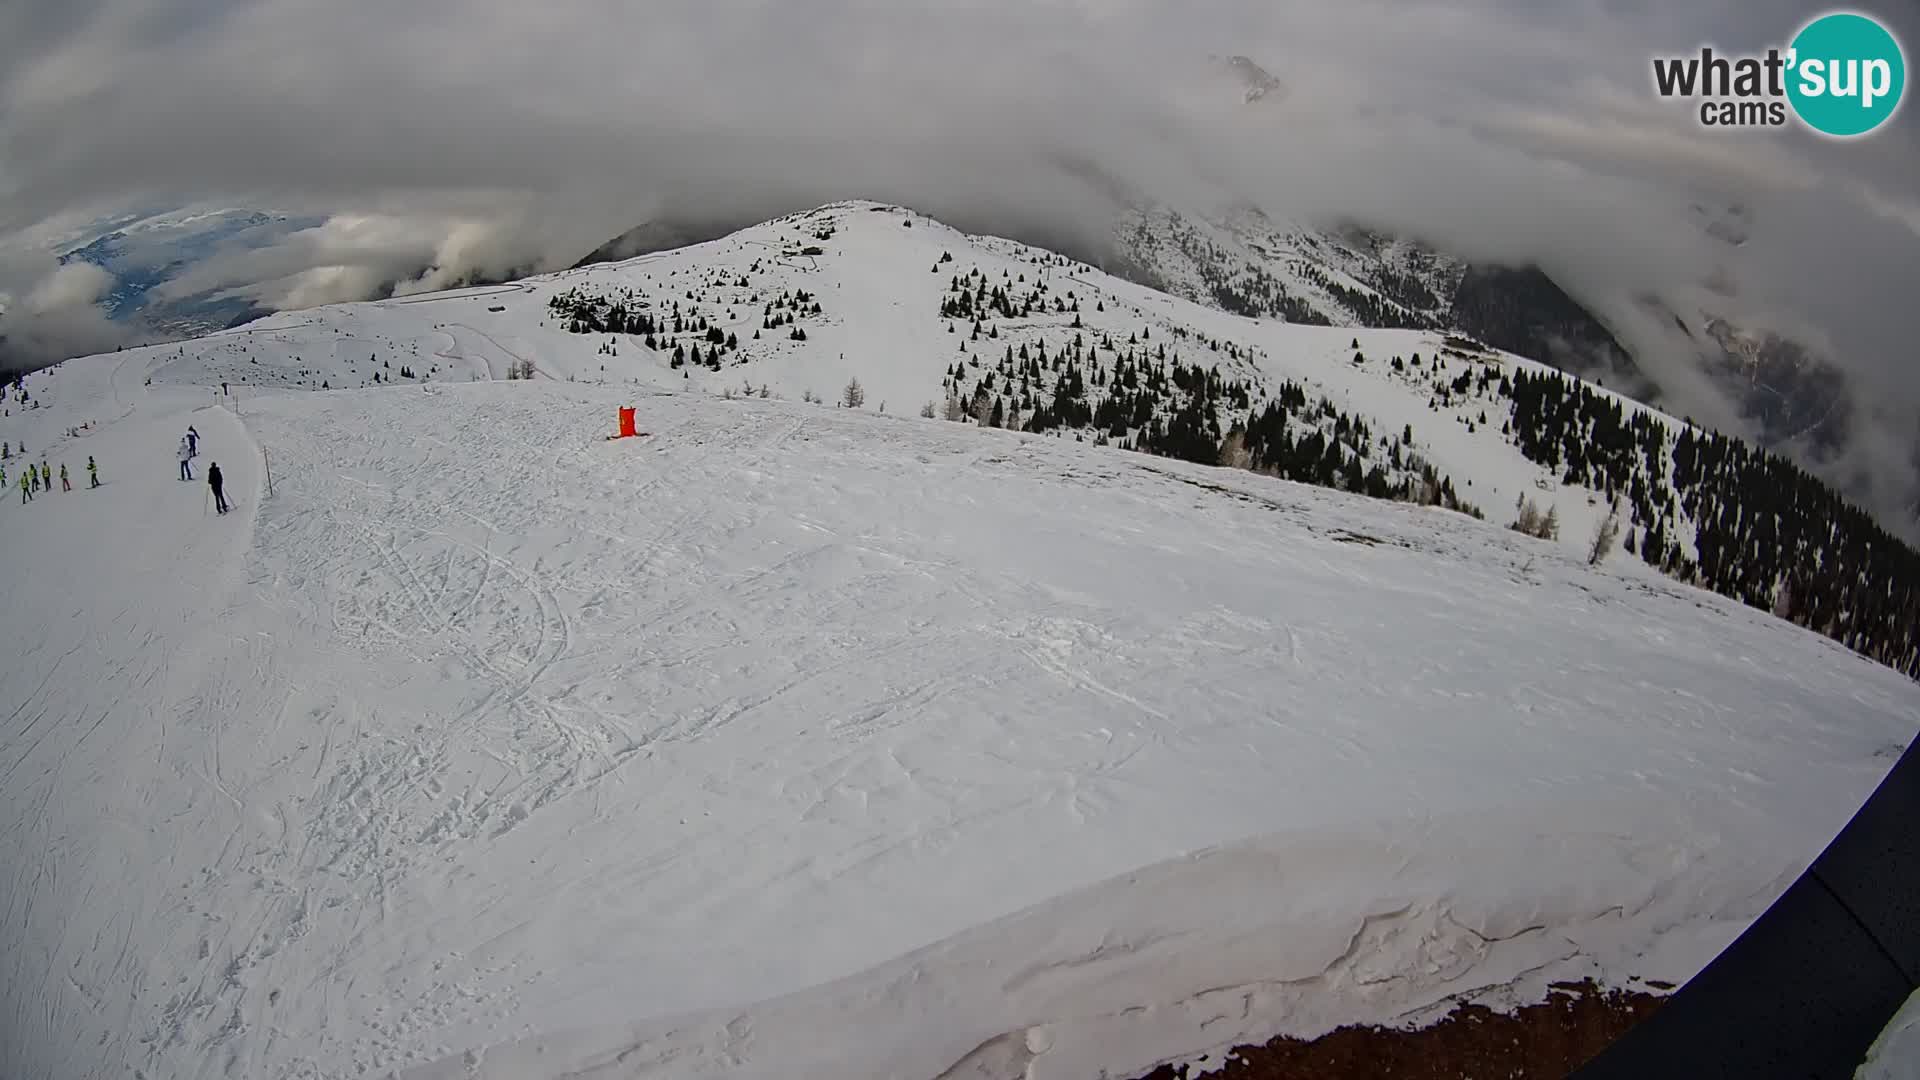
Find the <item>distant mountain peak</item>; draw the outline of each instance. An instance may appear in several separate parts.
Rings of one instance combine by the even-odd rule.
[[[1744,246],[1750,239],[1754,222],[1751,210],[1742,203],[1737,201],[1722,207],[1714,208],[1698,202],[1692,204],[1689,209],[1690,216],[1706,235],[1731,247]]]
[[[1857,414],[1845,373],[1811,346],[1737,308],[1741,291],[1731,268],[1720,264],[1692,289],[1640,290],[1633,299],[1663,336],[1620,337],[1608,321],[1537,266],[1474,263],[1351,219],[1321,227],[1275,220],[1253,205],[1228,205],[1209,213],[1190,213],[1162,205],[1127,213],[1115,236],[1138,279],[1186,298],[1242,315],[1311,325],[1460,330],[1495,346],[1605,384],[1649,405],[1676,406],[1655,375],[1677,364],[1692,366],[1741,420],[1756,444],[1821,466],[1833,462],[1851,437]],[[1731,248],[1747,244],[1756,218],[1743,203],[1695,204],[1688,211],[1703,232]],[[1864,490],[1844,476],[1831,477],[1855,495]]]
[[[1853,416],[1852,399],[1843,373],[1804,344],[1769,329],[1739,327],[1727,319],[1705,312],[1705,330],[1719,354],[1704,353],[1705,366],[1747,419],[1756,426],[1758,444],[1770,448],[1801,444],[1817,462],[1833,456],[1847,440]]]
[[[1286,95],[1284,83],[1246,55],[1233,55],[1225,58],[1215,58],[1215,62],[1232,74],[1238,81],[1243,91],[1243,101],[1249,104],[1267,99],[1278,100]]]

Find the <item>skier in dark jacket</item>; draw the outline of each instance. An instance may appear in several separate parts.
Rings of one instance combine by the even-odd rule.
[[[217,463],[211,463],[207,473],[207,479],[212,491],[218,513],[223,514],[228,512],[229,506],[223,495],[223,477]]]

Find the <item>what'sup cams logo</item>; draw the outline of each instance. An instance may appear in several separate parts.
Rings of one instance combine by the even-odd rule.
[[[1905,58],[1899,42],[1883,24],[1868,16],[1852,12],[1832,12],[1804,24],[1785,48],[1769,48],[1764,55],[1726,56],[1704,46],[1697,55],[1653,58],[1654,87],[1660,97],[1699,100],[1698,115],[1701,125],[1713,128],[1782,127],[1793,117],[1812,131],[1835,138],[1863,136],[1883,126],[1898,111],[1905,89]]]

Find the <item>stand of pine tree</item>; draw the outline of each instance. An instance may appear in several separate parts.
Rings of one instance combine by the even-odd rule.
[[[1624,548],[1670,575],[1788,619],[1920,679],[1920,555],[1798,465],[1719,434],[1674,426],[1553,371],[1501,373],[1474,339],[1451,335],[1433,357],[1389,358],[1390,377],[1425,389],[1435,410],[1479,404],[1478,418],[1460,418],[1472,430],[1496,422],[1523,457],[1623,505]],[[1379,498],[1425,503],[1485,517],[1414,449],[1412,429],[1379,439],[1366,422],[1287,380],[1275,387],[1183,359],[1145,326],[1120,341],[1082,326],[1078,297],[1053,295],[1043,274],[989,278],[977,268],[952,275],[939,309],[964,353],[943,378],[947,418],[1063,435],[1198,463],[1222,464]],[[548,302],[557,321],[577,334],[641,334],[650,348],[672,351],[672,365],[720,366],[721,354],[740,345],[691,306],[658,310],[631,289],[606,296],[575,287]],[[1328,321],[1258,269],[1229,276],[1225,254],[1191,229],[1176,237],[1218,303],[1232,311],[1323,324]],[[1438,300],[1414,277],[1376,282],[1377,297],[1321,275],[1310,278],[1369,325],[1429,325],[1420,311]],[[798,320],[822,314],[813,294],[792,290],[762,301],[763,329],[786,329],[792,341],[806,340]],[[1226,345],[1228,358],[1243,360],[1241,347]],[[1005,323],[1009,340],[992,356]],[[1175,344],[1193,340],[1176,327]],[[747,288],[745,276],[722,284]],[[1222,342],[1201,341],[1215,355]]]
[[[1557,374],[1519,374],[1512,379],[1512,440],[1527,458],[1612,496],[1623,493],[1630,509],[1629,532],[1642,559],[1679,578],[1806,626],[1910,676],[1920,677],[1920,555],[1830,488],[1786,459],[1722,435],[1686,428],[1676,435],[1667,424],[1639,411],[1628,420],[1620,401]],[[1690,553],[1683,537],[1682,512],[1694,533]]]
[[[1622,504],[1626,549],[1673,576],[1789,619],[1913,677],[1920,677],[1920,555],[1799,466],[1728,437],[1667,424],[1577,380],[1552,372],[1502,374],[1484,359],[1479,341],[1455,336],[1430,360],[1390,358],[1394,376],[1428,388],[1434,408],[1481,404],[1477,426],[1498,422],[1525,458]],[[1000,360],[985,368],[977,351],[950,368],[942,385],[978,422],[1000,424],[1008,414],[1021,430],[1075,435],[1137,451],[1202,463],[1235,465],[1278,477],[1384,498],[1427,503],[1484,518],[1412,445],[1412,431],[1377,440],[1366,423],[1289,381],[1272,388],[1184,361],[1162,344],[1149,348],[1145,329],[1117,345],[1108,334],[1091,343],[1078,328],[1027,326],[1028,330],[1072,331],[1072,339],[1049,350],[1046,333],[1004,347]],[[1017,296],[975,272],[953,277],[941,314],[973,322],[970,340],[998,336],[994,320],[1029,319],[1040,289]]]

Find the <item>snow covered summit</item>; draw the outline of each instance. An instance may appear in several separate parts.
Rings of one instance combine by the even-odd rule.
[[[0,940],[0,1075],[81,1077],[1130,1075],[1278,1033],[1431,1016],[1462,997],[1515,1002],[1583,974],[1619,986],[1682,981],[1767,905],[1855,810],[1920,724],[1920,686],[1824,638],[1621,557],[1588,566],[1585,534],[1605,508],[1503,440],[1481,372],[1537,369],[1435,332],[1288,327],[1207,311],[1023,246],[960,234],[896,208],[844,203],[686,250],[499,287],[300,312],[191,342],[77,360],[31,377],[0,420],[0,438],[35,462],[100,466],[105,486],[5,504],[0,737]],[[1317,438],[1395,492],[1447,480],[1461,512],[1168,457],[1240,409],[1299,398],[1286,446]],[[189,424],[226,474],[236,513],[209,515],[203,486],[178,481],[169,452]],[[1498,519],[1522,495],[1560,498],[1561,541],[1519,535]],[[619,406],[637,407],[643,438],[608,441]],[[1439,406],[1431,370],[1474,376]]]
[[[1199,233],[1177,215],[1147,222],[1139,244],[1190,298],[1217,300],[1240,315],[1173,298],[1038,248],[961,233],[897,207],[851,201],[781,218],[708,243],[506,285],[290,314],[180,347],[155,380],[332,389],[514,377],[830,401],[1114,445],[1388,498],[1433,504],[1526,527],[1573,550],[1626,557],[1817,630],[1908,674],[1920,674],[1920,555],[1803,469],[1450,329],[1462,309],[1507,303],[1488,290],[1529,288],[1520,278],[1490,277],[1372,237],[1369,255],[1308,232],[1238,231]],[[1402,330],[1329,326],[1326,311],[1346,312],[1332,323],[1387,317]],[[1231,271],[1242,247],[1283,272]],[[1618,527],[1605,545],[1594,540],[1618,501]]]

